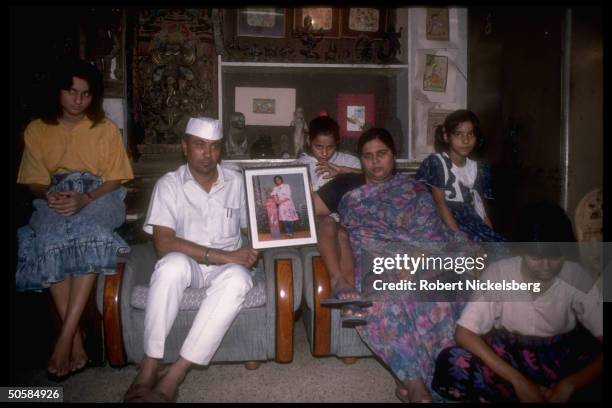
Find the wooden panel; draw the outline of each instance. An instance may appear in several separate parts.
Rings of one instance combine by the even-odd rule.
[[[331,340],[331,309],[320,305],[321,299],[329,298],[331,294],[331,290],[329,276],[328,272],[320,255],[312,258],[313,280],[314,322],[313,327],[314,335],[313,333],[314,340],[313,355],[318,356],[326,356],[330,354],[331,350],[330,344]]]
[[[276,356],[275,361],[281,363],[288,363],[292,361],[293,357],[293,336],[294,324],[293,313],[294,309],[293,304],[293,282],[292,261],[289,259],[280,259],[275,261],[276,279]]]
[[[125,363],[125,354],[123,344],[120,310],[120,295],[122,275],[125,267],[125,263],[118,263],[115,275],[106,276],[103,299],[103,319],[104,325],[105,343],[109,364],[114,367],[122,367]]]

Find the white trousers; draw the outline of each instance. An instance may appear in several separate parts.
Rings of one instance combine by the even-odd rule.
[[[180,351],[181,357],[196,364],[205,365],[209,363],[234,319],[240,310],[247,294],[253,285],[249,271],[243,266],[236,264],[228,264],[217,266],[206,266],[198,264],[195,260],[181,253],[173,252],[167,254],[157,262],[151,279],[145,312],[144,349],[147,356],[159,359],[163,358],[165,342],[178,313],[181,300],[187,287],[203,288],[207,287],[206,296],[201,304],[191,328]]]

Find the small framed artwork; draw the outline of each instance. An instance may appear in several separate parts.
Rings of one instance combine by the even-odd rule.
[[[249,232],[253,249],[259,249],[302,245],[317,244],[317,239],[314,206],[311,193],[308,166],[300,166],[289,166],[245,169],[244,174],[247,200]]]
[[[361,35],[365,35],[369,37],[380,38],[386,29],[387,19],[387,8],[349,8],[342,10],[342,37],[348,37],[355,38]]]
[[[340,137],[357,137],[361,135],[366,125],[374,126],[375,122],[375,99],[373,94],[338,94],[338,112],[337,116],[340,127]]]
[[[252,87],[235,87],[234,112],[242,112],[245,117],[245,125],[249,126],[253,125],[274,126],[290,126],[292,121],[296,103],[296,88],[274,88]]]
[[[425,54],[425,64],[423,76],[423,91],[443,92],[447,91],[446,90],[448,69],[448,57],[439,55]]]
[[[436,128],[444,123],[445,118],[454,111],[450,110],[442,109],[432,109],[427,112],[427,132],[426,147],[431,149],[432,152],[434,148]]]
[[[448,8],[427,8],[426,33],[426,40],[443,41],[449,41],[449,12]]]
[[[327,38],[335,38],[339,37],[340,29],[340,11],[338,8],[328,7],[307,7],[303,8],[296,8],[294,11],[294,30],[300,31],[303,30],[306,25],[307,18],[309,18],[312,25],[312,29],[316,32],[321,34]]]
[[[286,16],[287,12],[285,8],[261,7],[249,7],[238,9],[237,30],[237,36],[258,37],[284,38],[286,33],[286,24],[287,26]]]

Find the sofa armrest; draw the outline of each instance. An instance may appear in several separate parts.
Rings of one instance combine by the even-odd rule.
[[[320,301],[331,296],[331,288],[329,275],[321,257],[316,247],[305,247],[300,250],[302,259],[304,271],[304,296],[306,305],[312,312],[312,319],[311,323],[312,331],[312,354],[316,356],[326,356],[330,354],[331,350],[331,322],[332,310],[328,307],[321,306]]]
[[[302,267],[299,252],[290,248],[266,249],[264,253],[264,270],[266,275],[267,307],[268,323],[275,326],[268,331],[273,333],[274,359],[280,363],[287,363],[292,361],[293,355],[293,339],[294,313],[299,307],[301,303],[302,281]]]
[[[105,347],[107,352],[107,357],[111,366],[120,367],[126,364],[123,337],[123,328],[132,324],[125,321],[129,313],[131,293],[136,285],[148,285],[157,259],[152,243],[145,243],[132,246],[130,253],[118,259],[116,274],[112,275],[101,276],[98,282],[101,289],[98,293],[99,308],[101,309],[103,318]]]

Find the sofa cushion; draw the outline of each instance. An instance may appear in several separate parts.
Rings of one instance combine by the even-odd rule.
[[[179,310],[197,310],[206,296],[206,292],[207,288],[187,288],[179,306]],[[258,281],[254,280],[252,289],[247,293],[243,308],[253,308],[263,306],[266,302],[266,289],[264,281]],[[131,296],[130,303],[132,307],[145,310],[149,287],[139,285],[134,287]]]

